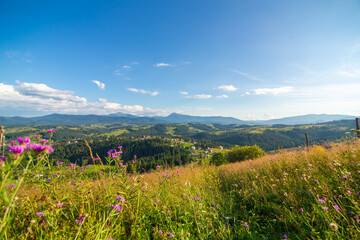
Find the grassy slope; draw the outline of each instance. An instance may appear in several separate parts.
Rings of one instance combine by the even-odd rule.
[[[104,173],[99,166],[93,166],[84,170],[57,169],[67,178],[55,178],[51,184],[35,179],[22,189],[11,228],[8,232],[9,239],[15,239],[18,235],[22,239],[103,239],[170,239],[172,234],[178,239],[281,239],[287,237],[294,239],[357,239],[360,235],[359,219],[360,213],[359,203],[360,163],[360,141],[335,144],[327,149],[318,146],[305,150],[292,150],[266,156],[255,160],[221,166],[216,168],[212,166],[191,166],[132,176]],[[111,210],[109,206],[117,204],[122,207],[120,211]],[[125,202],[115,200],[118,195],[126,198]],[[38,217],[35,212],[43,212],[46,216]],[[82,223],[74,223],[82,217],[86,216]],[[64,203],[62,207],[55,206],[57,201]]]

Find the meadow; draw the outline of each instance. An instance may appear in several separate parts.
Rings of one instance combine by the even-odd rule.
[[[189,239],[358,239],[360,235],[360,186],[360,141],[356,139],[320,146],[314,146],[302,149],[282,150],[257,159],[218,166],[193,164],[180,167],[166,169],[159,165],[149,173],[137,174],[138,163],[135,155],[131,163],[124,164],[121,159],[124,150],[121,146],[109,150],[106,161],[114,166],[103,165],[105,159],[101,159],[89,149],[93,161],[92,165],[78,166],[74,164],[66,165],[51,158],[51,142],[53,131],[49,130],[48,139],[22,137],[8,145],[9,154],[1,158],[0,239]]]

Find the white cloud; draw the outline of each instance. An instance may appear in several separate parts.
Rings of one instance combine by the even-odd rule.
[[[148,108],[138,105],[124,105],[112,102],[108,102],[106,98],[101,98],[96,102],[88,102],[86,98],[75,96],[73,92],[60,90],[52,88],[44,84],[32,83],[24,83],[18,82],[18,86],[3,84],[5,83],[0,83],[0,109],[11,108],[18,110],[21,116],[21,110],[27,111],[30,109],[35,112],[36,111],[44,113],[49,113],[53,112],[60,113],[87,114],[108,114],[121,111],[121,112],[134,114],[139,116],[148,115],[165,115],[169,113],[167,111]]]
[[[121,74],[120,69],[119,71],[118,69],[114,71],[114,74],[118,76],[122,75],[122,72]]]
[[[105,88],[105,84],[97,80],[92,80],[92,82],[96,84],[99,88],[99,89],[104,90]]]
[[[185,98],[189,98],[202,99],[208,99],[212,97],[212,95],[206,94],[201,94],[197,95],[185,96]]]
[[[152,96],[156,96],[160,93],[157,91],[150,91],[141,89],[131,88],[127,88],[127,90],[133,92],[137,93],[148,94]]]
[[[232,69],[230,71],[234,72],[251,80],[263,82],[264,80],[260,78],[250,74],[236,70]]]
[[[16,51],[9,51],[5,52],[5,54],[8,58],[12,58],[20,55],[20,52]]]
[[[228,98],[228,95],[223,95],[219,96],[216,96],[217,99],[226,98]]]
[[[168,67],[175,66],[175,65],[167,63],[157,63],[153,65],[155,66],[153,67]]]
[[[189,93],[185,91],[180,91],[179,93],[182,95],[188,95]]]
[[[20,59],[28,63],[32,63],[33,61],[33,57],[31,53],[29,52],[21,53],[23,52],[17,51],[6,51],[5,54],[8,58],[12,58],[16,59],[14,58]]]
[[[225,91],[235,91],[238,89],[232,85],[221,85],[223,86],[219,86],[218,89]]]
[[[77,102],[86,103],[86,99],[85,98],[81,98],[73,95],[73,92],[69,91],[64,91],[51,88],[44,84],[30,83],[22,83],[19,81],[15,81],[20,85],[11,87],[18,93],[23,96],[36,97],[43,99],[65,100],[66,101]]]
[[[338,71],[337,74],[343,76],[353,78],[360,78],[360,71]]]
[[[131,66],[125,65],[124,64],[123,69],[128,70],[132,69],[131,68]]]
[[[290,86],[284,86],[286,87],[274,88],[265,88],[253,89],[254,94],[257,95],[276,95],[280,94],[287,93],[291,92],[294,88]]]
[[[246,91],[243,95],[242,93],[241,96],[251,95],[251,93],[247,91],[247,93]]]

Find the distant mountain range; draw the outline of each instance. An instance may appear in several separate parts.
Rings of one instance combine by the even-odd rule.
[[[139,117],[134,115],[121,113],[114,113],[116,114],[104,115],[76,115],[54,114],[38,117],[31,117],[27,118],[23,117],[0,117],[0,125],[8,126],[31,125],[79,125],[102,124],[106,123],[117,124],[115,123],[121,124],[125,123],[132,124],[162,124],[185,123],[195,123],[218,124],[226,125],[230,124],[247,125],[271,125],[280,124],[287,125],[308,124],[312,124],[342,120],[348,120],[355,119],[355,116],[345,115],[315,114],[311,114],[270,120],[248,121],[240,120],[232,117],[210,116],[206,117],[200,116],[193,116],[173,113],[166,117]]]

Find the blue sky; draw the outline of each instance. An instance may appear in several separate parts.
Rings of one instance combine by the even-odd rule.
[[[184,0],[144,1],[0,1],[0,116],[35,116],[53,113],[82,114],[106,114],[121,112],[143,116],[166,115],[175,112],[184,114],[208,116],[230,116],[245,120],[254,119],[267,119],[314,113],[344,114],[359,115],[360,95],[360,1],[290,1],[286,0],[212,1],[206,0],[190,1]]]

